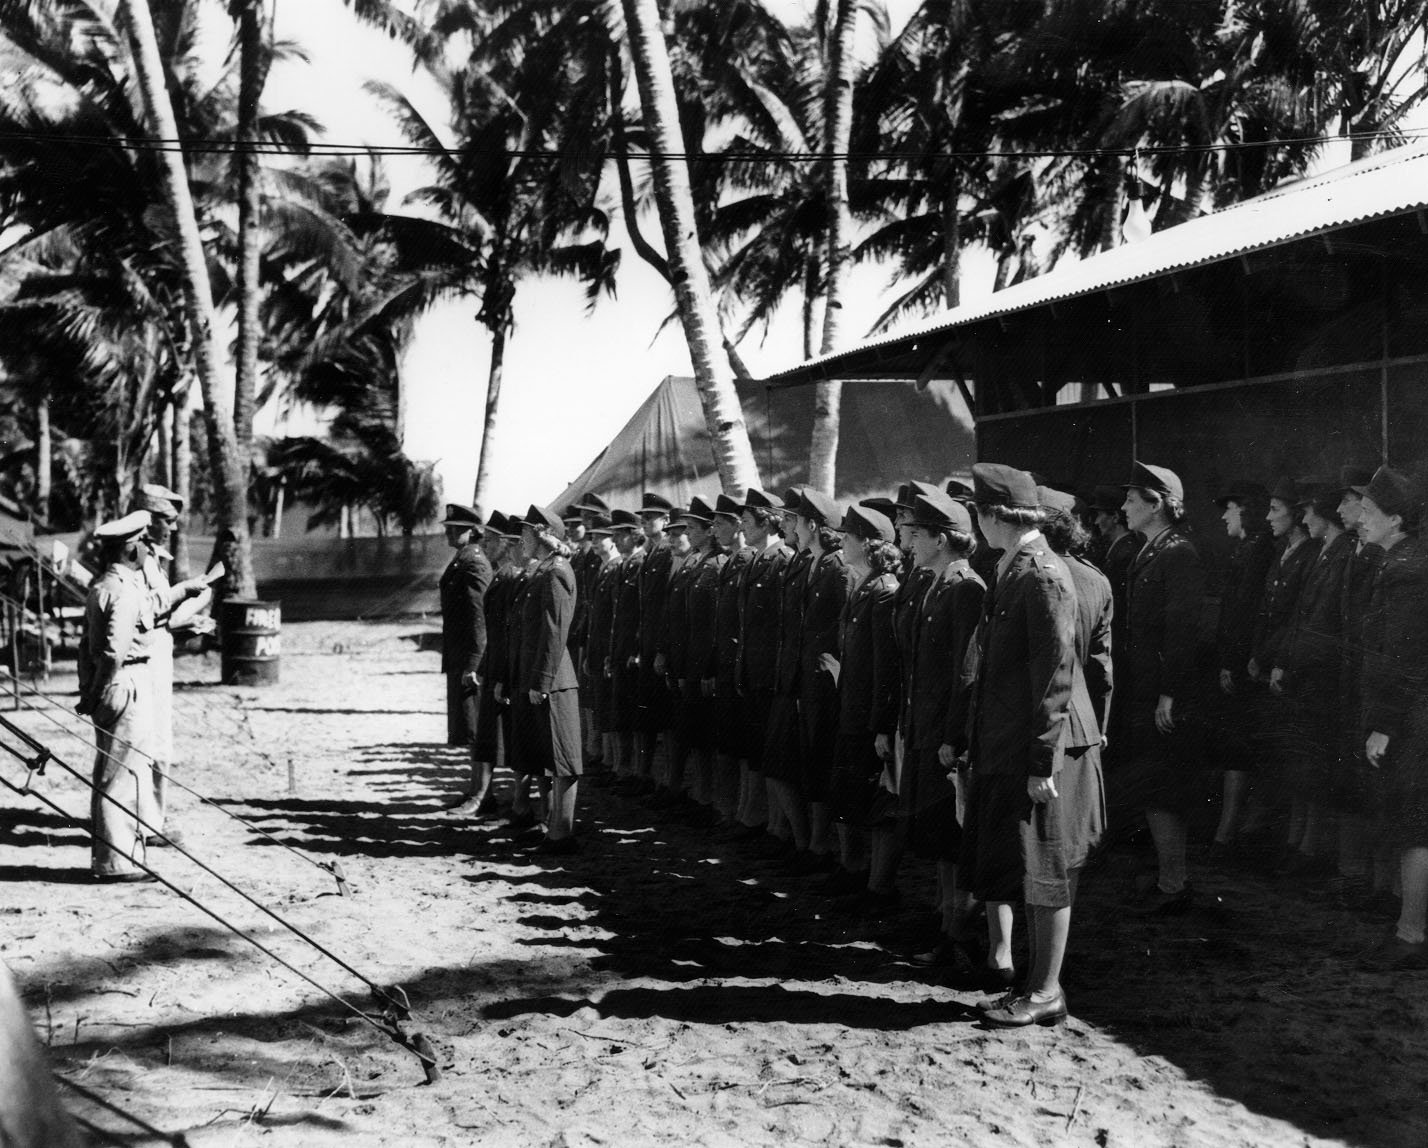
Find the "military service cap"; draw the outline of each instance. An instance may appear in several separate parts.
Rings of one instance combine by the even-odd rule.
[[[1407,521],[1416,521],[1419,513],[1411,479],[1405,474],[1382,465],[1374,474],[1365,491],[1364,498],[1374,503],[1387,516],[1401,516]]]
[[[820,525],[837,528],[842,519],[838,503],[832,498],[821,491],[810,488],[802,488],[800,492],[797,513],[803,517]]]
[[[592,492],[587,492],[572,506],[577,511],[583,511],[605,516],[610,513],[610,509],[603,499]]]
[[[726,517],[738,522],[743,508],[737,501],[726,494],[722,493],[717,496],[713,513],[714,517]]]
[[[443,522],[443,526],[452,526],[480,531],[484,525],[481,515],[474,508],[459,504],[446,504],[446,516]]]
[[[1264,500],[1269,496],[1263,486],[1257,482],[1247,479],[1241,478],[1231,481],[1213,501],[1223,510],[1232,501],[1242,506],[1251,502]]]
[[[142,510],[169,518],[176,517],[182,512],[184,505],[183,496],[159,484],[149,483],[141,486],[134,504],[135,510]]]
[[[1183,485],[1177,474],[1167,468],[1147,464],[1136,460],[1133,464],[1132,480],[1124,485],[1125,489],[1133,488],[1147,490],[1183,501],[1184,495]]]
[[[667,499],[656,493],[647,491],[643,494],[639,514],[644,515],[657,515],[670,516],[674,510],[673,504]]]
[[[860,504],[848,507],[844,514],[841,524],[837,528],[843,532],[868,541],[877,541],[892,542],[896,536],[892,520],[886,515],[876,510],[870,509]]]
[[[555,513],[533,504],[529,508],[523,520],[524,524],[539,532],[549,533],[557,538],[565,538],[565,524]]]
[[[916,499],[912,512],[911,521],[913,525],[937,531],[954,531],[966,534],[972,534],[972,525],[970,513],[964,504],[942,491],[935,491],[931,494],[921,495]]]
[[[1037,496],[1040,507],[1053,515],[1073,516],[1076,509],[1077,500],[1075,495],[1046,486],[1037,486]]]
[[[690,520],[707,526],[712,523],[714,511],[705,500],[695,495],[691,500],[688,509],[680,512],[679,518],[687,525]]]
[[[895,499],[895,505],[898,509],[911,510],[918,496],[941,492],[940,488],[933,484],[917,481],[910,481],[904,483],[900,486]]]
[[[745,510],[764,509],[780,511],[784,508],[780,500],[758,488],[748,488],[741,508]]]
[[[972,469],[974,484],[974,500],[979,505],[999,505],[1013,508],[1038,509],[1039,505],[1035,483],[1031,475],[1026,472],[1004,464],[992,463],[976,463]]]
[[[148,510],[139,509],[117,519],[98,525],[94,532],[95,537],[107,543],[127,542],[143,534],[151,526],[152,516]]]
[[[610,517],[612,529],[616,530],[623,529],[637,529],[640,524],[638,516],[633,512],[621,509],[612,510]]]
[[[1339,488],[1345,492],[1351,491],[1363,497],[1373,477],[1373,472],[1366,468],[1349,465],[1341,468],[1339,475]]]

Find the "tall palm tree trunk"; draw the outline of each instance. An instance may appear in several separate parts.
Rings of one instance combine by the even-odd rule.
[[[484,515],[484,504],[494,450],[508,328],[505,323],[499,323],[492,332],[490,365],[488,375],[484,425],[473,497],[474,507]]]
[[[950,176],[943,204],[943,263],[942,268],[944,303],[947,309],[952,310],[960,305],[960,259],[961,235],[960,198],[961,181],[960,174],[954,169]]]
[[[232,530],[237,542],[235,549],[237,569],[232,572],[234,596],[247,597],[256,593],[246,515],[246,482],[237,447],[231,403],[220,375],[211,287],[182,153],[171,147],[158,155],[164,195],[176,232],[186,315],[189,322],[193,357],[204,401],[217,526]],[[174,113],[168,95],[148,0],[123,0],[121,9],[129,36],[137,79],[148,120],[158,138],[171,141],[179,139]]]
[[[170,548],[174,556],[174,576],[180,580],[190,576],[190,553],[188,543],[188,521],[187,508],[191,502],[192,468],[190,390],[186,387],[175,395],[173,402],[172,454],[170,464],[171,488],[184,499],[185,512],[180,514],[178,524],[171,538]]]
[[[50,501],[52,489],[52,446],[50,421],[49,398],[47,393],[41,393],[36,405],[36,516],[43,522],[48,523]]]
[[[717,368],[715,349],[720,341],[720,330],[695,223],[693,199],[686,162],[676,158],[684,152],[672,75],[656,0],[622,0],[646,129],[650,139],[650,160],[657,204],[670,265],[676,299],[721,483],[726,492],[737,496],[758,483],[758,470],[733,382]]]
[[[233,0],[238,27],[240,84],[237,131],[238,149],[238,236],[239,252],[237,272],[238,329],[234,418],[235,433],[240,459],[246,459],[252,440],[260,338],[260,299],[261,211],[260,158],[257,152],[259,104],[267,73],[267,56],[263,41],[263,0]]]
[[[825,104],[824,155],[828,218],[827,273],[821,353],[828,354],[839,347],[844,294],[850,258],[852,225],[848,188],[848,154],[851,138],[854,73],[854,46],[859,0],[838,0],[837,22],[830,46]],[[835,493],[836,461],[839,442],[842,380],[830,380],[816,384],[813,422],[809,453],[809,483],[828,494]]]

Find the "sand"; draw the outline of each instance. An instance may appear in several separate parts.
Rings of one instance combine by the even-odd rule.
[[[1114,864],[1086,875],[1065,981],[1073,1017],[1060,1028],[995,1033],[976,1020],[980,994],[954,991],[902,959],[908,938],[928,925],[929,874],[910,866],[899,913],[874,922],[841,916],[802,879],[711,832],[663,820],[592,782],[581,787],[581,855],[533,861],[495,830],[466,828],[438,811],[465,780],[464,753],[445,746],[441,680],[430,622],[288,625],[280,685],[263,689],[221,688],[213,655],[180,658],[175,712],[181,780],[301,853],[295,854],[182,792],[174,804],[190,850],[378,986],[402,985],[444,1068],[432,1085],[414,1054],[163,887],[90,885],[86,836],[32,802],[0,796],[0,956],[12,970],[57,1073],[189,1145],[938,1145],[1422,1145],[1428,1142],[1428,974],[1364,974],[1353,961],[1387,931],[1386,920],[1335,910],[1296,889],[1228,869],[1197,869],[1198,906],[1187,918],[1151,924],[1117,914],[1133,874]],[[364,983],[172,851],[151,852],[157,868],[231,923],[361,1010],[378,1011]],[[90,754],[49,719],[82,729],[74,716],[55,710],[19,719],[85,771]],[[165,1142],[73,1093],[72,1110],[135,1145]],[[37,787],[77,815],[87,814],[87,792],[53,764]],[[72,707],[75,680],[60,673],[46,687]],[[313,862],[340,862],[353,895]]]

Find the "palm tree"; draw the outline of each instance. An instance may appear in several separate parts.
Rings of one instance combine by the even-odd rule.
[[[757,469],[739,401],[731,381],[719,372],[713,350],[719,326],[694,214],[694,203],[687,166],[677,158],[684,151],[669,57],[655,0],[622,0],[646,130],[652,146],[649,161],[679,312],[723,489],[737,496],[758,482]]]

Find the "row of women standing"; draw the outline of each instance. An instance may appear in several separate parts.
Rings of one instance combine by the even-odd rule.
[[[1220,712],[1227,716],[1225,797],[1214,849],[1230,853],[1259,822],[1284,828],[1276,867],[1280,875],[1317,886],[1346,907],[1372,907],[1397,889],[1402,898],[1396,932],[1366,960],[1381,967],[1428,966],[1423,922],[1428,902],[1428,774],[1424,733],[1428,719],[1428,566],[1418,542],[1422,501],[1408,475],[1389,468],[1345,467],[1335,479],[1281,480],[1269,491],[1248,480],[1236,483],[1219,498],[1228,532],[1237,542],[1224,592],[1217,646]]]

